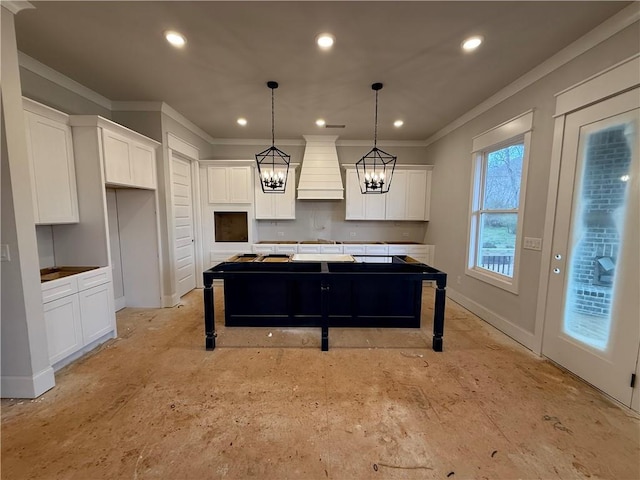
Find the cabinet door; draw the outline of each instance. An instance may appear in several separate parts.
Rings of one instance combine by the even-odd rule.
[[[115,321],[115,311],[114,307],[112,287],[111,283],[107,283],[79,292],[79,299],[81,316],[83,339],[84,345],[88,344],[108,333],[114,329]]]
[[[354,170],[346,170],[346,211],[345,220],[358,220],[365,219],[365,197],[367,196],[362,194],[359,186],[357,172]]]
[[[132,161],[132,185],[142,188],[153,189],[156,189],[155,151],[153,148],[142,144],[135,143],[131,143]]]
[[[41,224],[70,223],[78,222],[78,208],[75,169],[71,132],[71,128],[67,125],[33,113],[25,112],[26,129],[32,186],[35,222]]]
[[[252,203],[252,195],[253,191],[251,187],[251,167],[229,167],[229,203]]]
[[[407,183],[408,171],[395,170],[392,179],[389,191],[386,195],[386,212],[385,210],[386,219],[391,220],[405,220],[407,213]]]
[[[420,221],[425,220],[426,197],[427,177],[427,171],[421,170],[411,170],[406,172],[407,176],[406,185],[406,209],[405,220],[416,220]]]
[[[286,189],[284,194],[273,194],[270,196],[274,197],[274,211],[276,219],[295,219],[295,200],[296,178],[295,170],[291,167],[288,174]]]
[[[49,359],[52,364],[57,362],[79,350],[83,345],[81,318],[78,295],[74,294],[46,303],[43,305],[49,355]]]
[[[128,185],[132,185],[132,155],[130,149],[130,141],[125,137],[111,131],[103,129],[103,143],[104,157],[105,179],[105,183],[111,183]]]
[[[365,205],[365,219],[370,220],[385,220],[386,208],[386,196],[389,194],[364,194],[363,197],[365,197],[364,201]]]
[[[263,192],[258,175],[256,175],[255,188],[255,219],[274,219],[276,215],[275,209],[276,197],[283,196],[280,194],[267,194]]]
[[[226,167],[221,167],[211,166],[207,168],[208,190],[208,199],[209,203],[229,203],[228,181],[227,177],[228,171]]]

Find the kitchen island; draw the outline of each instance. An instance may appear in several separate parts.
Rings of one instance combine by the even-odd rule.
[[[225,326],[296,327],[320,327],[322,334],[322,351],[328,350],[328,332],[330,327],[420,328],[423,280],[434,281],[436,285],[432,349],[442,352],[444,322],[446,273],[405,256],[374,257],[335,261],[332,257],[314,261],[292,261],[292,257],[281,255],[276,256],[248,254],[234,257],[204,272],[204,296],[205,344],[207,351],[215,348],[215,325],[213,279],[223,279],[224,286]]]

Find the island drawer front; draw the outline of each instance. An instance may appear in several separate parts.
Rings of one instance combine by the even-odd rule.
[[[50,302],[78,292],[78,286],[76,276],[63,277],[63,278],[50,281],[42,284],[42,299],[43,303]]]
[[[86,272],[78,275],[77,277],[78,285],[78,290],[82,291],[92,287],[106,283],[110,281],[109,272],[109,267],[105,267]]]

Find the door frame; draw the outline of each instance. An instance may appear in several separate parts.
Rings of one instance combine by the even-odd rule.
[[[170,203],[170,209],[168,213],[173,211],[173,184],[172,180],[173,172],[173,158],[174,154],[182,160],[188,161],[190,165],[192,198],[195,270],[196,288],[203,288],[203,280],[199,272],[204,271],[203,265],[202,216],[200,197],[200,184],[199,151],[196,147],[183,140],[171,133],[167,133],[168,161],[169,176],[167,183],[170,187],[167,196]],[[172,293],[177,297],[177,288],[175,266],[175,246],[173,213],[167,215],[167,225],[169,245],[169,256],[171,276]]]
[[[563,91],[556,94],[556,102],[555,119],[547,200],[543,238],[543,244],[536,311],[536,318],[533,345],[533,351],[541,356],[542,350],[543,334],[546,318],[546,314],[549,278],[552,262],[552,242],[555,225],[555,215],[557,204],[562,151],[566,119],[567,115],[571,113],[616,95],[640,86],[640,53],[629,58]]]

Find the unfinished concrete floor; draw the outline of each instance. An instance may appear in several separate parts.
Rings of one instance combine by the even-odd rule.
[[[205,352],[201,290],[188,294],[179,307],[168,309],[125,309],[118,314],[118,338],[56,374],[57,387],[36,400],[2,400],[1,466],[4,479],[250,479],[558,479],[640,479],[640,422],[638,416],[614,404],[596,390],[530,352],[452,302],[448,300],[443,354],[430,350],[432,289],[426,288],[422,330],[330,330],[330,352],[320,352],[320,329],[226,328],[218,321],[218,349]],[[220,320],[223,307],[216,305],[217,316]]]

